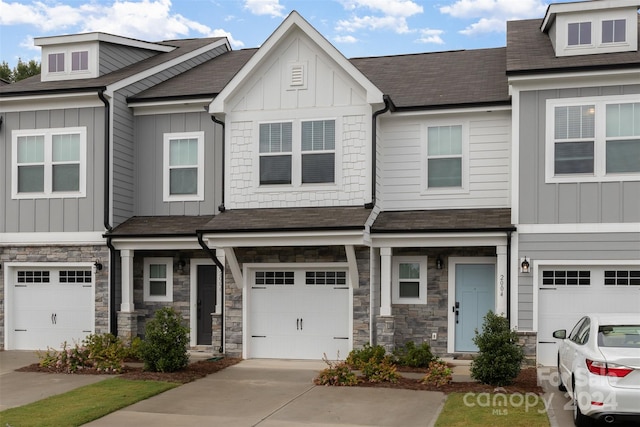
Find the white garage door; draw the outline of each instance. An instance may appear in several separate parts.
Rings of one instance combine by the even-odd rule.
[[[350,349],[349,304],[350,291],[347,281],[347,274],[343,271],[329,271],[316,269],[312,271],[294,270],[266,271],[262,270],[254,271],[251,276],[252,284],[250,288],[248,341],[248,358],[321,359],[326,352],[328,359],[345,358]]]
[[[607,313],[638,312],[640,308],[640,267],[621,267],[564,266],[560,267],[542,267],[539,273],[539,287],[538,348],[537,353],[538,363],[547,366],[557,366],[557,340],[552,337],[553,330],[564,329],[570,331],[580,318],[589,313]]]
[[[30,269],[18,268],[13,275],[11,316],[9,327],[9,349],[31,350],[51,348],[60,348],[65,341],[71,346],[79,342],[94,330],[94,294],[91,269],[76,268],[44,269],[28,268]]]

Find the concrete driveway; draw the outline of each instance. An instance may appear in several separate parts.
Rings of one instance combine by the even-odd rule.
[[[245,360],[220,372],[171,390],[106,416],[86,425],[95,427],[104,426],[135,426],[146,425],[167,426],[259,426],[263,427],[282,426],[428,426],[435,422],[445,397],[442,393],[434,392],[353,387],[325,387],[313,385],[312,380],[318,371],[326,367],[323,362],[275,360]]]

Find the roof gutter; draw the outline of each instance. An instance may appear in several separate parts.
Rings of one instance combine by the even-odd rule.
[[[392,103],[389,95],[383,95],[384,108],[373,113],[372,118],[372,161],[371,184],[371,188],[372,192],[371,197],[371,202],[364,204],[365,209],[370,209],[374,208],[376,202],[377,162],[377,157],[376,153],[377,149],[377,118],[378,116],[387,112],[391,109]]]

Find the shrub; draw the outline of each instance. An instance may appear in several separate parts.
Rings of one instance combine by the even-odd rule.
[[[155,317],[147,322],[145,330],[145,339],[142,344],[141,349],[141,353],[144,364],[144,370],[158,372],[174,372],[187,366],[189,357],[187,349],[188,341],[188,328],[182,325],[183,320],[180,314],[172,308],[165,307],[155,312]]]
[[[400,376],[397,372],[395,365],[390,357],[385,357],[380,361],[373,357],[369,361],[363,364],[361,368],[363,375],[369,382],[374,383],[387,382],[396,383]]]
[[[516,332],[510,329],[508,320],[489,311],[484,319],[482,334],[477,331],[473,341],[479,349],[479,353],[474,359],[471,365],[471,377],[483,383],[495,386],[510,385],[519,374],[524,356],[523,350],[518,344],[518,340]]]
[[[72,347],[65,341],[62,345],[62,350],[59,351],[49,348],[43,353],[38,353],[40,360],[40,366],[49,368],[60,372],[73,373],[79,370],[91,368],[95,369],[99,372],[108,373],[121,373],[124,368],[125,348],[120,339],[111,334],[93,334],[86,337],[81,344],[76,344]]]
[[[416,368],[424,368],[428,367],[430,362],[434,361],[434,357],[431,351],[430,346],[427,342],[423,342],[420,346],[416,346],[413,341],[409,341],[402,347],[396,348],[393,353],[396,358],[398,364]]]
[[[327,359],[326,354],[323,355],[323,360],[329,367],[320,372],[318,376],[314,378],[314,382],[316,385],[347,386],[352,386],[357,384],[358,380],[356,375],[345,361],[338,361],[332,362]]]
[[[367,342],[362,349],[355,349],[350,352],[345,362],[350,366],[355,369],[362,369],[363,364],[369,363],[373,359],[378,362],[382,362],[385,357],[386,351],[383,346],[378,345],[372,346]]]
[[[140,337],[134,337],[129,345],[130,346],[125,347],[125,358],[128,359],[142,361],[142,341]]]
[[[430,363],[427,374],[422,378],[421,383],[426,384],[432,385],[438,387],[451,383],[452,379],[452,371],[442,359],[436,359]]]

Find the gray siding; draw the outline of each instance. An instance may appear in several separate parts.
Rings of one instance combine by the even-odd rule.
[[[203,111],[202,113],[186,113],[145,116],[139,116],[135,118],[136,135],[135,140],[135,195],[135,215],[140,216],[173,215],[209,215],[217,213],[217,207],[221,203],[222,175],[222,160],[221,127],[213,123],[209,114]],[[204,163],[204,201],[163,202],[163,138],[165,133],[189,132],[204,131],[205,158]]]
[[[101,76],[125,67],[148,58],[157,54],[158,52],[136,48],[123,46],[110,43],[100,43],[99,48],[99,75]]]
[[[0,232],[75,232],[100,231],[104,230],[103,221],[104,133],[104,107],[93,107],[91,108],[71,108],[67,109],[5,113],[0,136],[0,156],[3,160],[2,181],[0,188]],[[25,199],[15,200],[11,198],[12,172],[11,162],[12,156],[12,131],[22,129],[43,129],[65,127],[87,127],[87,160],[86,197],[75,198]]]
[[[578,261],[591,260],[622,260],[637,261],[640,257],[640,230],[636,233],[611,233],[523,234],[519,234],[519,254],[536,261],[549,260],[574,260]],[[533,330],[533,278],[531,274],[520,274],[518,291],[519,295],[518,326],[519,330]]]
[[[623,223],[640,222],[640,180],[631,182],[549,183],[545,183],[545,140],[546,100],[571,97],[640,94],[640,85],[630,85],[522,92],[520,109],[519,154],[519,223],[524,224],[598,223]]]
[[[118,91],[114,96],[112,103],[113,115],[113,226],[116,226],[135,214],[135,194],[134,183],[135,177],[134,168],[136,163],[135,159],[134,136],[134,118],[132,110],[128,107],[126,99],[170,78],[190,69],[225,52],[227,48],[223,46],[210,51],[149,77],[139,81]]]

